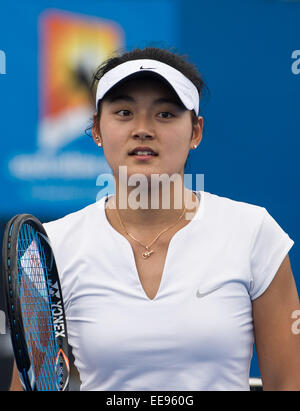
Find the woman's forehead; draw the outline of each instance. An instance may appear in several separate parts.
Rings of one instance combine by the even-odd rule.
[[[180,101],[180,100],[174,90],[167,82],[162,79],[151,77],[142,76],[144,77],[141,77],[125,80],[121,83],[118,84],[109,91],[104,98],[104,99],[108,98],[109,99],[117,95],[122,94],[133,94],[137,92],[148,93],[152,95],[157,95],[174,99]]]

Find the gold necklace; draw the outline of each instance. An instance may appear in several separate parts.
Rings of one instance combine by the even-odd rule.
[[[150,250],[151,247],[158,238],[164,233],[171,228],[177,224],[184,214],[186,210],[185,206],[184,209],[177,221],[170,226],[160,232],[149,245],[145,245],[142,243],[127,231],[122,221],[120,216],[116,205],[116,201],[114,199],[114,201],[116,208],[117,215],[120,223],[123,229],[126,233],[128,235],[134,240],[144,247],[147,251],[146,251],[142,253],[142,257],[145,259],[149,258],[154,252],[154,250]]]

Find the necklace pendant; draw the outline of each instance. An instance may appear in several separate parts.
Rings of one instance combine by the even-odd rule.
[[[154,252],[152,249],[151,251],[147,251],[143,253],[142,252],[142,256],[145,260],[146,259],[150,257],[153,252],[154,254]]]

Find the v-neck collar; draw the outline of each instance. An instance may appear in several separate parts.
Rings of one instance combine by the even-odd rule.
[[[167,252],[160,282],[157,292],[153,299],[149,298],[144,289],[141,282],[137,268],[133,250],[131,245],[128,239],[116,230],[110,223],[107,218],[105,210],[107,201],[113,194],[106,195],[106,196],[99,200],[99,205],[101,205],[101,210],[104,223],[108,230],[114,235],[116,239],[120,240],[128,247],[129,251],[129,256],[131,263],[134,268],[136,280],[139,288],[142,293],[143,298],[152,303],[159,299],[161,292],[162,287],[165,281],[166,273],[169,263],[170,255],[174,246],[173,243],[179,238],[183,235],[185,235],[192,230],[196,223],[202,219],[204,211],[205,192],[201,190],[202,191],[193,191],[199,200],[199,205],[195,215],[193,217],[190,222],[181,228],[171,237],[168,248]]]

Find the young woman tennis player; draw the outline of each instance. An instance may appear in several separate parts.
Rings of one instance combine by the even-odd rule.
[[[96,107],[92,132],[95,143],[102,150],[115,178],[116,193],[103,197],[96,203],[56,221],[44,224],[54,250],[64,297],[69,339],[80,375],[82,390],[249,390],[249,368],[255,340],[264,390],[300,390],[300,336],[293,332],[293,313],[299,309],[299,301],[288,255],[293,242],[264,208],[226,198],[201,190],[194,192],[183,186],[185,164],[189,151],[197,148],[202,140],[203,119],[199,114],[199,102],[204,85],[195,67],[179,56],[160,48],[137,49],[110,59],[101,66],[94,77],[93,91]],[[175,176],[165,203],[162,184],[155,184],[157,175]],[[137,187],[133,181],[140,183],[140,204],[134,196]]]

